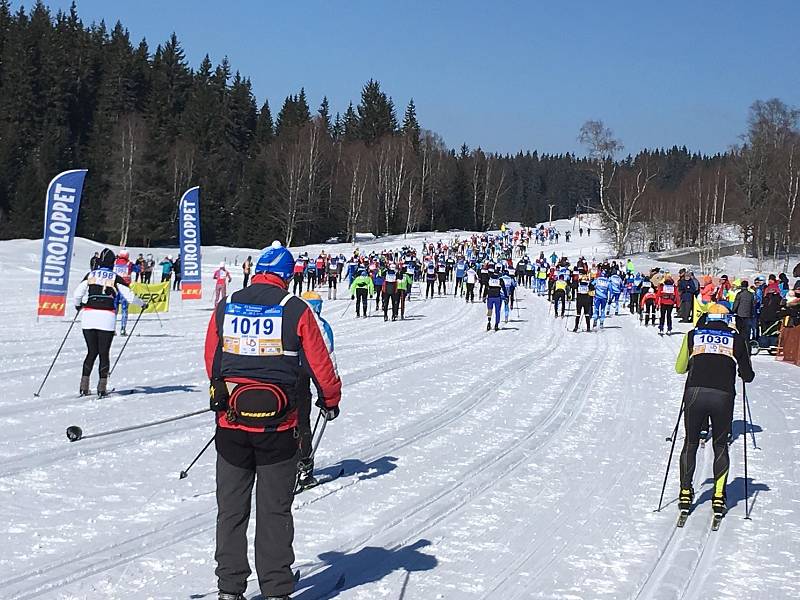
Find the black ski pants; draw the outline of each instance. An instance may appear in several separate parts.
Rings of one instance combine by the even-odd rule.
[[[455,282],[454,296],[458,296],[460,291],[461,295],[465,294],[464,293],[463,284],[463,277],[456,277]]]
[[[656,316],[656,309],[655,302],[651,301],[645,303],[644,312],[644,323],[646,327],[651,320],[653,324],[655,324]]]
[[[173,279],[172,288],[173,291],[178,291],[182,288],[180,287],[181,281],[181,275],[178,273],[176,273]]]
[[[389,304],[391,301],[392,311],[392,318],[394,321],[397,317],[399,305],[399,291],[395,291],[394,293],[390,294],[384,294],[383,299],[383,314],[386,319],[388,315],[388,310]]]
[[[697,387],[686,387],[683,398],[684,408],[685,441],[680,459],[680,479],[682,488],[691,488],[696,464],[696,455],[700,441],[700,432],[705,430],[709,418],[712,424],[714,457],[713,472],[715,487],[714,495],[724,497],[729,468],[728,438],[731,433],[735,394],[713,388]]]
[[[216,442],[217,451],[216,476],[217,521],[216,526],[216,572],[219,590],[230,593],[244,593],[251,570],[248,560],[247,530],[250,518],[252,490],[256,487],[255,565],[261,591],[264,596],[284,596],[294,592],[294,577],[291,566],[294,561],[293,543],[294,529],[291,511],[298,464],[296,441],[291,431],[272,434],[255,434],[218,428]],[[275,456],[276,446],[286,446],[285,439],[295,448],[288,447],[289,457],[272,463],[268,456]],[[265,439],[258,436],[277,436],[264,448],[260,448],[258,442],[252,443],[247,440]]]
[[[665,322],[666,321],[668,331],[672,331],[672,313],[673,305],[662,305],[660,308],[659,331],[663,331]]]
[[[96,360],[99,355],[99,375],[102,380],[108,378],[110,366],[110,349],[114,336],[115,332],[95,329],[84,329],[83,333],[87,348],[87,354],[84,361],[82,371],[82,375],[87,377],[91,375]]]
[[[565,300],[566,294],[564,290],[553,290],[553,301],[555,316],[559,316],[559,302],[561,306],[561,311],[560,316],[564,316],[566,304]]]
[[[303,288],[303,273],[295,273],[293,277],[293,294],[302,294]]]
[[[375,309],[378,311],[381,305],[382,289],[382,285],[376,285],[375,287],[376,299]]]
[[[576,312],[574,329],[578,330],[580,317],[583,313],[585,317],[587,331],[591,331],[591,319],[593,312],[593,297],[587,294],[578,294],[576,301]]]
[[[465,302],[474,302],[475,296],[475,283],[467,283],[466,285]]]
[[[640,298],[640,294],[636,293],[631,293],[629,303],[629,309],[631,314],[641,314]]]
[[[435,280],[426,280],[426,292],[425,296],[427,300],[429,293],[431,298],[434,296],[434,288]]]
[[[446,282],[447,280],[446,275],[442,274],[439,276],[438,283],[438,289],[437,291],[438,295],[446,294],[447,293],[446,288]]]
[[[355,291],[356,312],[356,316],[361,316],[361,312],[360,308],[363,307],[363,315],[366,317],[368,314],[368,292],[367,288],[357,288]]]

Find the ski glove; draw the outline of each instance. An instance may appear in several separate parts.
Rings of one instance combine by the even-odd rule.
[[[229,394],[225,381],[221,379],[212,379],[210,382],[209,392],[210,398],[210,410],[216,412],[228,410],[228,404]]]
[[[324,414],[327,421],[331,421],[337,418],[340,412],[338,406],[330,407],[326,406],[322,399],[318,399],[315,404],[318,407],[324,411]]]
[[[141,309],[143,312],[147,310],[149,305],[149,303],[148,302],[144,302],[141,308]]]

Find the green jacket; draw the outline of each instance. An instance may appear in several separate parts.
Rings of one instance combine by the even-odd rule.
[[[406,291],[410,289],[412,285],[412,277],[407,273],[397,282],[397,288],[400,290],[404,290]]]
[[[374,295],[375,292],[374,285],[371,278],[369,276],[365,276],[357,276],[353,281],[350,287],[350,295],[354,297],[356,289],[362,288],[366,288],[370,296]]]

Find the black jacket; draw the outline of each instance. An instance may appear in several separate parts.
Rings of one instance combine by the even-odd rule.
[[[735,389],[737,370],[742,379],[748,383],[755,378],[746,341],[741,334],[721,321],[703,321],[698,322],[697,326],[687,334],[676,365],[678,372],[687,372],[680,367],[688,367],[687,387],[705,387],[721,390],[735,395]]]
[[[749,289],[742,289],[737,295],[733,304],[732,311],[735,316],[742,318],[749,318],[753,316],[754,312],[754,295]]]

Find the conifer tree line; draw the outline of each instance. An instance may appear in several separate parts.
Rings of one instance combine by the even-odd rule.
[[[554,219],[588,211],[601,213],[619,253],[691,244],[711,248],[720,242],[720,224],[739,225],[750,251],[761,258],[786,254],[796,244],[800,227],[796,206],[800,184],[799,111],[776,99],[753,103],[741,145],[711,157],[676,147],[624,154],[622,143],[602,121],[588,121],[575,134],[586,149],[586,156],[521,151],[515,154],[497,154],[470,147],[448,148],[440,136],[419,124],[413,99],[399,108],[374,79],[365,83],[358,101],[335,113],[325,97],[313,104],[303,88],[289,94],[278,109],[256,101],[249,78],[235,70],[225,58],[215,66],[207,55],[196,69],[189,65],[176,35],[152,49],[145,40],[135,42],[123,25],[83,24],[75,8],[54,14],[42,3],[12,12],[9,0],[0,0],[0,238],[40,237],[46,185],[58,171],[88,167],[78,234],[92,239],[122,245],[172,244],[177,242],[177,200],[191,185],[201,185],[203,243],[263,247],[276,238],[293,245],[323,241],[335,235],[350,240],[356,232],[389,233],[454,229],[483,230],[513,219],[532,226],[547,221],[552,203]]]

